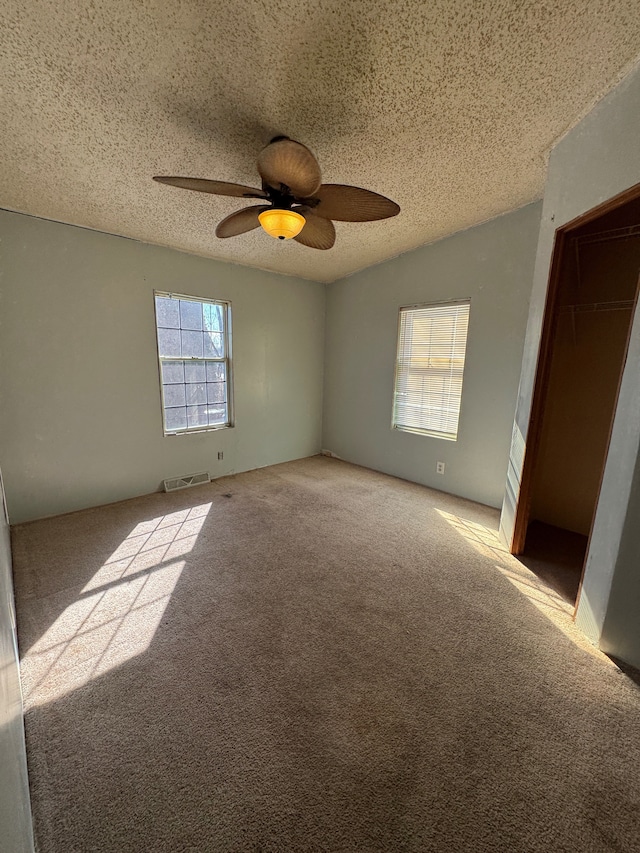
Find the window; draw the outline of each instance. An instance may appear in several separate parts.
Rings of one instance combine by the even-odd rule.
[[[392,427],[456,441],[461,398],[470,303],[466,300],[447,303],[400,308]]]
[[[230,325],[230,303],[197,299],[186,296],[155,292],[155,305],[164,428],[165,435],[215,429],[231,426]]]

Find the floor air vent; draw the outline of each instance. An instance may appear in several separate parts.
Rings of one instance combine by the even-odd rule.
[[[210,482],[210,478],[209,473],[203,472],[181,477],[163,480],[165,492],[168,492]]]

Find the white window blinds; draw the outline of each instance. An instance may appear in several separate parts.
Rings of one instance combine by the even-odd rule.
[[[394,393],[393,428],[422,433],[453,440],[457,438],[458,424],[461,399],[470,305],[468,301],[400,308],[397,358]]]

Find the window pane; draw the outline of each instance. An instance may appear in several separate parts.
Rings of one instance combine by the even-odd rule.
[[[155,297],[156,308],[157,324],[159,328],[171,328],[175,329],[179,328],[179,304],[178,300],[173,299],[166,297]]]
[[[184,406],[186,401],[185,398],[185,386],[181,384],[163,385],[163,391],[165,407],[171,407]]]
[[[186,429],[187,423],[186,409],[184,406],[180,408],[165,408],[165,427],[167,431],[172,431],[182,429]]]
[[[226,303],[216,303],[185,297],[154,294],[160,374],[162,389],[164,429],[166,433],[210,428],[229,425],[230,414],[228,399],[231,390],[227,387],[229,377],[227,327],[230,322],[230,306]]]
[[[188,406],[191,405],[205,404],[207,401],[207,396],[206,385],[203,383],[194,383],[185,385],[186,391],[186,402]]]
[[[183,331],[180,332],[182,344],[182,356],[187,358],[194,357],[202,358],[203,352],[202,340],[203,336],[202,332],[192,331]]]
[[[203,307],[202,303],[189,301],[180,300],[180,328],[186,330],[202,330],[202,323]]]
[[[204,332],[204,357],[223,357],[224,353],[223,334],[218,332]]]
[[[224,306],[220,305],[205,304],[203,306],[204,329],[208,331],[224,331]]]
[[[187,383],[202,382],[206,382],[206,370],[205,363],[201,362],[184,362],[184,370],[185,380]]]
[[[226,401],[226,383],[219,382],[217,383],[208,383],[206,387],[207,395],[207,403],[222,403]]]
[[[218,406],[208,406],[209,420],[209,425],[225,424],[228,420],[227,411],[227,405],[220,405]]]
[[[187,406],[187,425],[190,427],[199,427],[208,425],[207,407],[203,405],[199,406]]]
[[[167,384],[184,383],[184,363],[181,361],[162,362],[162,380],[163,384]]]
[[[208,362],[206,365],[206,376],[207,382],[215,382],[224,381],[226,378],[225,363],[212,363]]]
[[[158,328],[158,344],[160,356],[167,357],[181,357],[181,349],[180,332],[177,330]]]

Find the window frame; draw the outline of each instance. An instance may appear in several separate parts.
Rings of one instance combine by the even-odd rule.
[[[431,429],[404,426],[396,424],[397,416],[397,393],[399,374],[401,333],[403,312],[425,309],[445,308],[462,305],[468,306],[468,323],[470,323],[471,313],[471,297],[433,302],[420,303],[400,306],[398,310],[396,341],[396,349],[394,369],[394,377],[392,397],[391,429],[401,432],[409,433],[456,442],[459,436],[465,373],[467,362],[466,358],[468,345],[468,325],[464,346],[464,359],[460,392],[460,401],[457,416],[456,430],[455,434]]]
[[[153,296],[156,349],[160,394],[163,437],[198,434],[232,428],[235,424],[234,417],[232,339],[231,315],[232,305],[231,301],[164,291],[154,289]],[[225,364],[227,407],[227,421],[221,424],[189,427],[176,430],[167,430],[166,425],[164,387],[162,373],[162,367],[163,361],[192,361],[221,363]],[[160,356],[160,344],[158,334],[159,329],[158,320],[157,297],[174,299],[202,304],[211,304],[223,307],[224,324],[223,337],[225,355],[221,357],[201,358],[196,357],[184,358]]]

